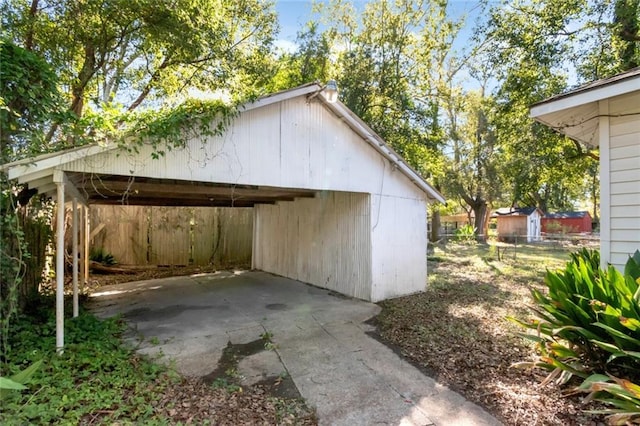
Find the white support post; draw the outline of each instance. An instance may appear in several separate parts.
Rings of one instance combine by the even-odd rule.
[[[56,232],[57,236],[56,243],[56,348],[59,353],[62,353],[64,346],[64,255],[65,219],[65,205],[64,182],[57,182],[57,223]]]
[[[84,245],[83,250],[84,257],[83,258],[84,265],[83,272],[83,289],[85,289],[88,284],[89,280],[89,259],[90,253],[89,249],[90,239],[90,227],[89,214],[90,210],[88,204],[84,204],[84,217],[83,221],[84,225],[84,237],[83,241]]]
[[[72,263],[73,267],[72,271],[73,289],[73,318],[77,317],[79,313],[78,298],[78,223],[78,204],[77,200],[74,196],[72,199]]]

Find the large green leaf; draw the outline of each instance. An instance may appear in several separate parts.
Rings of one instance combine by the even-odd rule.
[[[576,331],[574,332],[578,333],[588,339],[596,339],[596,340],[600,339],[600,336],[590,331],[585,328],[576,326],[565,326],[553,330],[554,334],[559,334],[564,331],[567,330]]]
[[[592,325],[603,329],[613,336],[623,340],[632,344],[639,348],[640,348],[640,340],[634,338],[620,331],[599,322],[597,322]]]
[[[633,318],[629,318],[621,317],[620,320],[621,325],[633,331],[640,331],[640,320]]]
[[[22,384],[5,377],[0,377],[0,389],[9,390],[20,390],[27,389],[25,388],[27,387]]]
[[[12,380],[18,383],[25,384],[29,383],[29,382],[35,373],[40,367],[42,364],[43,360],[38,360],[24,370],[11,376],[11,380]]]
[[[634,281],[640,278],[640,250],[636,250],[633,256],[630,256],[625,265],[624,274],[629,275],[634,279]]]

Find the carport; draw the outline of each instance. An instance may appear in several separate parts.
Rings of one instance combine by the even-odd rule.
[[[74,315],[76,315],[80,263],[86,275],[89,228],[87,210],[90,204],[118,204],[168,206],[203,206],[254,207],[252,267],[305,282],[363,300],[376,301],[421,291],[426,284],[427,222],[427,202],[444,202],[444,198],[412,169],[364,123],[340,102],[329,102],[320,84],[313,83],[261,98],[245,106],[220,136],[185,137],[185,149],[167,151],[166,155],[155,159],[152,146],[142,146],[136,153],[118,149],[117,144],[95,144],[4,165],[8,177],[55,199],[61,207],[70,199],[72,208]],[[64,232],[56,232],[57,346],[63,348]],[[64,230],[64,208],[58,208],[57,230]]]

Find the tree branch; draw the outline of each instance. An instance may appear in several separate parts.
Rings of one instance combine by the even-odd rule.
[[[33,27],[35,18],[38,10],[38,6],[39,0],[32,0],[28,16],[30,21],[29,25],[29,29],[26,35],[25,40],[25,49],[29,51],[33,50],[34,27]]]

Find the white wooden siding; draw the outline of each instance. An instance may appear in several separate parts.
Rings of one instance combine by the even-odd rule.
[[[640,249],[640,115],[628,115],[640,113],[640,92],[634,92],[626,95],[613,98],[608,101],[609,142],[601,146],[601,150],[608,148],[608,166],[604,170],[609,169],[605,181],[609,188],[608,193],[608,203],[603,200],[603,206],[609,203],[610,209],[608,240],[601,242],[609,247],[603,247],[603,253],[609,253],[609,262],[622,270],[628,258],[635,250]]]
[[[541,218],[540,214],[538,210],[534,210],[527,218],[527,242],[539,241],[541,237]]]
[[[307,102],[306,97],[300,97],[240,113],[223,136],[189,140],[185,150],[172,150],[159,160],[151,160],[152,148],[148,146],[142,147],[138,155],[119,152],[109,152],[64,164],[63,170],[123,175],[135,175],[157,178],[305,189],[376,193],[380,192],[381,182],[370,177],[370,171],[380,169],[381,156],[345,123],[316,101]],[[385,195],[406,196],[414,191],[407,186],[416,187],[406,176],[399,172],[393,180],[385,183],[383,190]]]
[[[255,208],[253,267],[362,299],[371,300],[371,226],[369,194],[330,192],[322,192],[315,198],[297,199],[291,202],[280,202],[275,205],[260,205]]]
[[[424,291],[427,283],[427,211],[424,199],[419,199],[417,192],[414,197],[407,198],[384,196],[371,196],[372,259],[373,281],[371,301],[376,301],[408,294]]]

